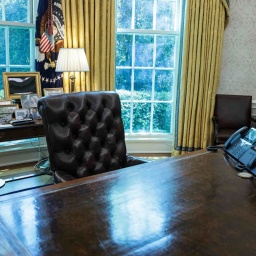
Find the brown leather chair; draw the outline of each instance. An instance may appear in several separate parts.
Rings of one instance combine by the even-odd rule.
[[[219,144],[223,144],[235,131],[245,126],[250,127],[252,126],[252,122],[256,122],[251,116],[252,100],[252,96],[240,95],[232,95],[216,94],[214,114],[213,118],[214,124],[214,143],[215,145]]]
[[[124,130],[121,114],[121,106],[118,94],[114,92],[77,92],[79,93],[61,94],[52,95],[40,98],[38,102],[38,108],[43,120],[45,130],[51,170],[56,183],[67,181],[87,176],[106,172],[147,162],[127,155],[126,148]]]

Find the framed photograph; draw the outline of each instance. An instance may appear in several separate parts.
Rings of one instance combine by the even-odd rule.
[[[29,110],[27,109],[16,109],[15,112],[15,119],[18,120],[22,120],[28,118],[29,118]]]
[[[32,120],[41,119],[42,118],[38,111],[38,108],[30,108],[29,111],[29,118],[34,119]]]
[[[12,104],[11,100],[0,100],[0,105],[8,105]]]
[[[14,117],[15,111],[17,109],[17,105],[16,104],[13,104],[9,105],[0,105],[0,124],[6,124],[11,121]]]
[[[42,96],[41,89],[40,77],[40,73],[38,72],[2,72],[4,88],[5,99],[20,99],[22,94],[36,94],[40,97]]]
[[[58,87],[60,88],[44,88],[44,96],[46,96],[54,94],[60,94],[64,92],[63,89],[63,87]]]
[[[39,99],[38,95],[36,94],[24,94],[22,95],[21,96],[21,105],[23,109],[37,108],[38,99]]]

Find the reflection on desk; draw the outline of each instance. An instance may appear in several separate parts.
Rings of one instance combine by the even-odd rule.
[[[5,184],[5,180],[1,179],[0,180],[0,188],[4,186]]]
[[[246,180],[238,177],[236,171],[223,156],[223,152],[213,153],[202,151],[199,152],[153,162],[99,175],[88,177],[35,190],[0,197],[0,254],[19,255],[141,255],[254,255],[256,250],[255,237],[256,189],[254,180]]]
[[[31,175],[30,177],[26,176],[23,178],[21,177],[5,179],[5,185],[1,188],[0,189],[0,196],[15,193],[34,188],[42,187],[47,185],[51,185],[53,184],[53,180],[52,176],[42,173],[35,175]]]
[[[12,125],[10,124],[0,124],[0,128],[5,128],[12,127]]]

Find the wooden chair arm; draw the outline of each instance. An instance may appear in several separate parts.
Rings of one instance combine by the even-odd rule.
[[[255,129],[256,125],[256,118],[252,117],[251,118],[251,127],[254,127]]]
[[[213,115],[212,120],[214,123],[214,144],[218,143],[217,142],[218,132],[218,119],[215,115],[214,117]]]

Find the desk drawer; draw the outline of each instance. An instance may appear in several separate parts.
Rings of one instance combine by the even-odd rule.
[[[18,140],[45,136],[44,128],[43,125],[31,125],[29,126],[19,126],[2,129],[0,131],[0,142],[8,141],[13,140]]]

